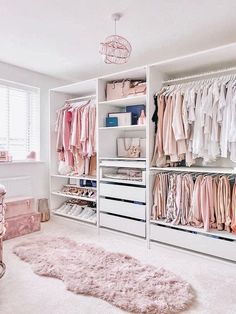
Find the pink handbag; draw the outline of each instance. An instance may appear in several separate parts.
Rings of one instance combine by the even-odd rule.
[[[131,96],[145,95],[146,93],[146,82],[138,81],[133,81],[131,84],[128,95]]]
[[[107,100],[111,100],[123,98],[128,96],[130,88],[130,84],[131,84],[130,80],[125,80],[121,81],[116,81],[108,83],[107,82],[106,91],[106,96]]]

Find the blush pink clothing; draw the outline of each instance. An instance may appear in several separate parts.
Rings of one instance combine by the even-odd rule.
[[[157,110],[160,123],[160,128],[157,129],[153,159],[153,165],[164,166],[171,163],[175,165],[184,160],[186,165],[190,166],[195,163],[200,159],[201,164],[205,165],[215,161],[220,157],[227,158],[236,164],[236,88],[235,79],[227,79],[226,81],[215,78],[214,80],[199,81],[194,84],[192,82],[176,85],[164,86],[159,93]],[[161,154],[161,159],[158,161],[158,150]],[[163,99],[165,103],[165,107],[163,109]]]
[[[175,139],[173,130],[172,125],[173,117],[173,113],[175,98],[175,96],[170,96],[169,98],[168,96],[163,122],[164,125],[163,130],[163,146],[165,155],[169,155],[170,157],[171,162],[176,162],[178,161],[177,150],[177,143]]]
[[[236,233],[236,183],[235,181],[233,187],[232,191],[232,195],[231,200],[232,198],[231,206],[232,218],[231,225],[232,231],[235,235]]]
[[[154,150],[152,164],[160,167],[165,165],[166,163],[166,159],[164,155],[163,142],[163,127],[164,123],[163,118],[164,120],[164,114],[166,105],[165,102],[165,98],[163,95],[159,95],[158,98],[158,103],[157,114],[158,116],[157,133],[155,141],[155,145]]]
[[[186,133],[185,135],[186,121],[183,120],[184,117],[186,119],[187,117],[183,115],[183,110],[182,106],[183,102],[183,98],[180,92],[177,92],[176,94],[174,106],[173,111],[172,127],[175,139],[177,143],[177,150],[178,156],[186,153]]]
[[[201,210],[201,214],[203,222],[204,228],[207,231],[209,231],[210,227],[210,220],[211,214],[213,211],[213,194],[212,177],[210,176],[205,176],[207,177],[203,177],[201,184],[200,191],[201,189],[200,196]]]
[[[74,167],[75,174],[83,175],[84,174],[88,174],[90,168],[89,166],[90,158],[96,154],[96,106],[94,100],[82,101],[78,103],[66,103],[59,111],[58,109],[56,126],[57,138],[56,142],[58,155],[59,160],[65,160],[66,165]]]
[[[204,176],[201,175],[197,176],[194,186],[192,200],[190,216],[190,224],[196,227],[201,228],[203,227],[203,221],[201,205],[201,184],[203,177]]]
[[[188,174],[164,173],[156,174],[153,190],[153,197],[152,218],[158,220],[163,220],[171,225],[190,225],[197,228],[204,228],[205,231],[209,231],[216,228],[221,231],[225,230],[228,232],[236,233],[236,184],[235,180],[231,190],[230,181],[228,177],[224,175],[206,175],[198,174],[196,175]]]

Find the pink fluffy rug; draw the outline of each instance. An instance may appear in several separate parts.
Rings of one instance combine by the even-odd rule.
[[[162,268],[158,269],[150,265],[143,265],[136,259],[126,254],[112,253],[94,245],[79,243],[63,237],[55,237],[53,238],[42,238],[27,240],[15,246],[13,252],[23,260],[31,264],[35,273],[39,275],[53,277],[63,280],[67,289],[75,293],[89,295],[103,299],[124,310],[135,313],[162,313],[177,313],[187,308],[193,302],[193,292],[189,284],[182,280],[172,273]]]

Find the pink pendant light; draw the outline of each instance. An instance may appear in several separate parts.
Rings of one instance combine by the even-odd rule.
[[[120,19],[121,15],[121,14],[117,13],[112,15],[112,17],[115,23],[115,35],[108,36],[103,43],[100,43],[100,47],[99,51],[104,57],[104,62],[108,64],[122,64],[126,63],[129,59],[132,49],[131,45],[128,41],[127,39],[116,34],[116,22]]]

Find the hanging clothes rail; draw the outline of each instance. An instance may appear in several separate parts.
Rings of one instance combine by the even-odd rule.
[[[81,100],[82,101],[83,100],[96,98],[96,95],[95,94],[91,94],[93,95],[84,96],[73,98],[67,99],[66,102],[80,101]]]
[[[236,189],[235,176],[229,175],[202,174],[190,173],[184,174],[180,173],[164,172],[156,175],[153,188],[153,204],[151,216],[155,220],[161,220],[172,225],[192,226],[198,228],[203,228],[207,232],[211,230],[218,229],[218,231],[225,231],[236,234],[236,213],[234,205],[236,197]]]
[[[58,154],[59,166],[64,169],[59,170],[59,173],[64,174],[65,171],[70,174],[80,176],[85,175],[89,175],[93,176],[96,175],[96,103],[93,95],[88,95],[90,96],[76,98],[65,101],[65,105],[60,108],[57,112],[57,118],[55,130],[57,136],[56,147]],[[63,167],[66,166],[66,170]]]
[[[215,71],[205,72],[194,75],[193,75],[182,77],[177,78],[163,81],[163,85],[164,85],[177,82],[182,82],[182,81],[195,79],[207,76],[222,74],[229,72],[235,71],[236,73],[236,67],[229,67],[231,68],[227,68]]]
[[[236,81],[236,67],[232,67],[227,69],[211,72],[206,72],[201,74],[165,81],[162,89],[155,94],[158,104],[158,110],[156,113],[156,121],[159,121],[158,125],[153,158],[152,165],[157,167],[178,166],[191,166],[197,163],[197,159],[204,167],[220,158],[228,158],[230,162],[236,163],[236,129],[235,125],[236,113],[236,91],[235,87]],[[219,76],[212,76],[217,74]]]

